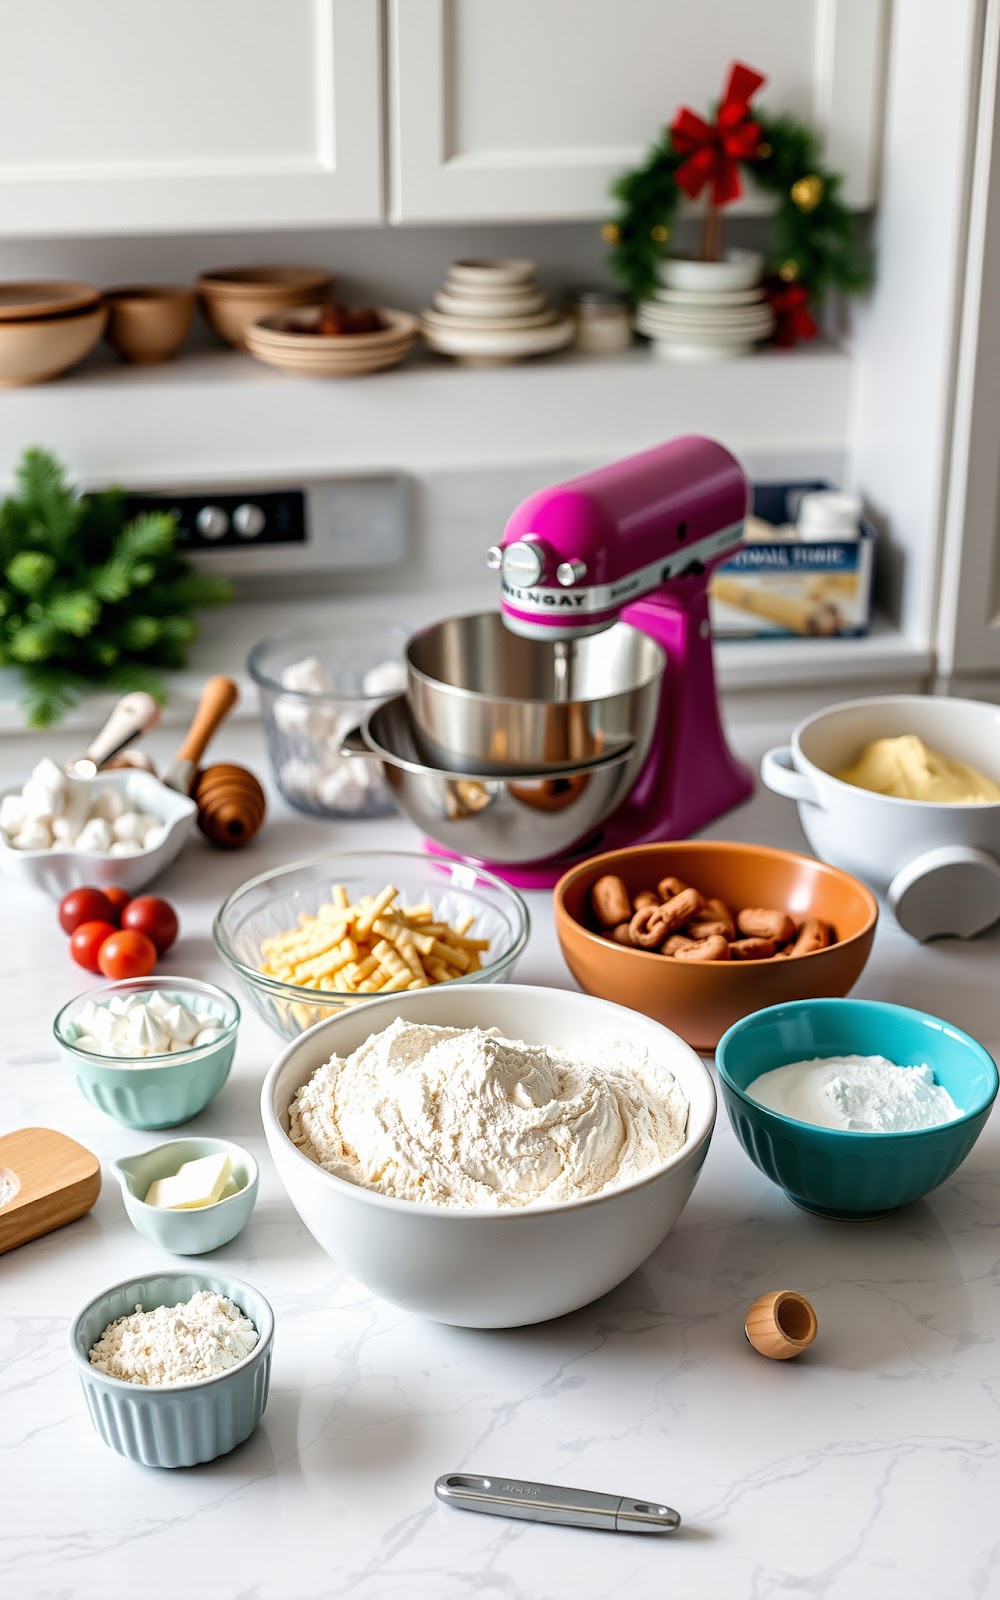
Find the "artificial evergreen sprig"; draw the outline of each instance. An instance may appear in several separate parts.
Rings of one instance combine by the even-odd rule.
[[[0,665],[18,668],[26,686],[24,709],[29,727],[47,727],[61,718],[81,693],[97,688],[120,692],[143,689],[163,699],[164,687],[158,670],[182,667],[197,627],[189,611],[228,602],[233,591],[227,579],[198,573],[175,549],[176,528],[169,513],[145,513],[126,523],[120,490],[80,496],[53,455],[39,449],[28,449],[16,469],[16,492],[0,504]]]

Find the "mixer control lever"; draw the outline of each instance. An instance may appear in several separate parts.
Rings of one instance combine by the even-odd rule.
[[[582,582],[587,574],[587,568],[585,562],[578,560],[560,562],[556,570],[557,582],[564,587],[572,587]]]
[[[487,550],[486,561],[487,568],[492,571],[501,571],[503,564],[503,551],[501,547],[497,545],[493,545]]]
[[[506,546],[503,551],[503,574],[509,581],[522,588],[530,588],[538,584],[543,576],[545,564],[545,550],[538,540],[529,535]]]

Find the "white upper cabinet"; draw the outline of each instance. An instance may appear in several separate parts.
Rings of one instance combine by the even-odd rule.
[[[729,62],[740,58],[769,78],[758,99],[769,111],[788,110],[806,119],[824,135],[828,162],[845,174],[845,197],[853,207],[867,207],[875,200],[885,7],[882,0],[610,0],[389,0],[390,217],[394,222],[606,216],[610,180],[635,163],[682,102],[706,114],[719,97]],[[734,210],[767,210],[767,202],[748,192]]]
[[[0,103],[0,235],[60,235],[199,230],[375,221],[382,216],[380,0],[109,0],[31,0],[0,6],[0,58],[4,69]]]

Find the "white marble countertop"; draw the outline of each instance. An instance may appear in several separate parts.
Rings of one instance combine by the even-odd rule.
[[[637,1274],[594,1306],[549,1325],[488,1334],[425,1323],[374,1300],[322,1253],[293,1213],[267,1155],[258,1119],[258,1087],[280,1041],[246,1012],[233,1074],[216,1102],[184,1131],[233,1136],[261,1163],[261,1194],[247,1230],[210,1259],[256,1285],[275,1307],[276,1331],[271,1399],[257,1434],[229,1457],[192,1471],[147,1471],[106,1450],[93,1432],[66,1348],[67,1322],[87,1298],[127,1274],[174,1261],[133,1232],[112,1179],[87,1218],[0,1258],[0,1589],[19,1600],[87,1600],[99,1594],[256,1600],[450,1600],[600,1600],[611,1595],[854,1600],[970,1599],[998,1594],[996,1511],[1000,1478],[1000,1141],[995,1117],[959,1174],[925,1201],[875,1223],[839,1224],[810,1217],[791,1206],[738,1149],[722,1112],[699,1186],[675,1230]],[[165,1135],[128,1131],[90,1107],[66,1080],[50,1038],[53,1013],[88,981],[70,962],[50,903],[7,885],[3,889],[0,1062],[0,1128],[51,1124],[108,1159],[157,1143]],[[403,821],[338,826],[313,823],[276,803],[266,830],[249,853],[227,856],[195,841],[158,886],[179,905],[183,930],[170,969],[227,982],[210,942],[211,917],[221,895],[250,874],[317,849],[416,845]],[[620,1537],[458,1514],[434,1501],[434,1477],[455,1469],[516,1475],[665,1501],[681,1510],[684,1528],[669,1540]],[[884,922],[858,992],[939,1012],[998,1050],[997,936],[919,949]],[[754,1354],[741,1333],[745,1309],[761,1291],[794,1286],[814,1300],[821,1330],[815,1347],[795,1363],[771,1363]],[[791,845],[801,842],[791,807],[764,793],[710,832]],[[533,896],[534,936],[517,975],[526,982],[567,984],[542,894]],[[220,754],[264,768],[259,732],[248,724],[219,739]],[[38,745],[12,739],[0,746],[0,783],[20,780]],[[737,741],[749,757],[787,729],[756,729]],[[50,743],[55,756],[74,754],[80,738],[65,734]]]

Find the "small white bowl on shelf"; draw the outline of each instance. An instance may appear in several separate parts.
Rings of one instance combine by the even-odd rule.
[[[165,831],[154,846],[126,856],[60,846],[36,849],[18,849],[0,830],[0,868],[13,878],[27,883],[58,900],[71,889],[82,885],[119,886],[133,895],[154,879],[175,859],[194,830],[198,807],[189,797],[165,786],[158,778],[139,769],[117,769],[87,779],[67,777],[66,783],[74,787],[82,784],[92,796],[104,790],[116,790],[132,809],[156,816]],[[20,793],[23,785],[13,785],[1,793],[0,800]]]
[[[426,344],[433,350],[472,367],[504,365],[560,349],[573,342],[574,322],[548,305],[536,281],[534,262],[513,258],[486,258],[453,262],[432,304],[421,315],[421,327]]]
[[[759,283],[763,269],[763,256],[758,252],[735,248],[727,251],[721,260],[709,261],[673,256],[664,257],[658,265],[657,274],[661,287],[672,290],[723,292],[753,288]]]

